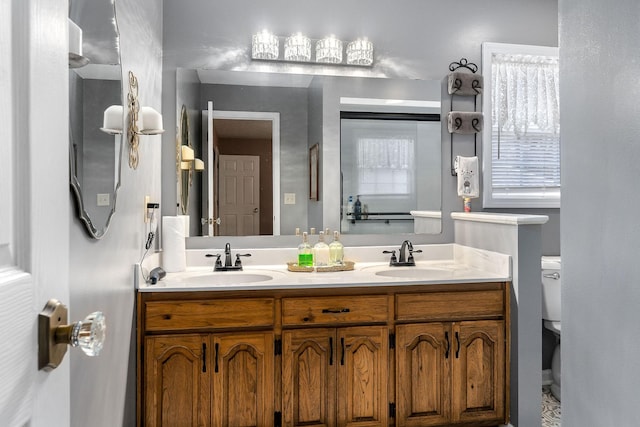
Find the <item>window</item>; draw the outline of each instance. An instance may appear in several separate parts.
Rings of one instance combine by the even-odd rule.
[[[357,162],[358,178],[357,182],[358,194],[374,195],[395,194],[413,194],[414,159],[415,157],[414,138],[406,137],[370,137],[357,137]]]
[[[487,208],[560,208],[560,145],[558,59],[558,49],[549,47],[483,43],[483,71],[485,86],[483,105],[486,126],[483,132],[483,157],[484,161],[483,180],[483,206]]]

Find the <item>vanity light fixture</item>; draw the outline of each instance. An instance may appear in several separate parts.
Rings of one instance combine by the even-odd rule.
[[[266,30],[262,31],[252,36],[251,58],[255,60],[263,60],[283,62],[293,62],[311,64],[326,64],[368,67],[373,66],[373,43],[366,38],[359,38],[347,44],[345,57],[344,42],[333,35],[320,39],[312,39],[299,32],[286,37],[276,36]],[[281,56],[279,49],[281,39],[283,41],[284,51]]]
[[[129,91],[127,96],[128,112],[128,124],[127,135],[129,143],[129,166],[133,169],[137,169],[139,162],[139,153],[138,151],[140,135],[156,135],[164,132],[162,121],[162,115],[151,107],[140,107],[138,97],[138,81],[133,72],[129,71]]]
[[[329,36],[316,42],[316,62],[321,63],[325,63],[338,64],[342,63],[343,53],[343,43],[333,35]]]
[[[252,58],[257,59],[276,60],[279,55],[279,38],[265,29],[260,32],[252,36]]]
[[[348,43],[346,51],[347,57],[347,64],[352,65],[357,65],[368,66],[372,65],[373,61],[373,45],[370,41],[365,38],[361,38]]]
[[[311,60],[311,40],[306,36],[300,33],[296,33],[287,38],[285,42],[284,58],[286,61],[307,62]]]

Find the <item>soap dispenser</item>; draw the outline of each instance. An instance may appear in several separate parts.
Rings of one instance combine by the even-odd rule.
[[[315,266],[329,266],[329,247],[324,240],[324,231],[320,231],[319,238],[318,242],[314,245],[313,250],[313,260]]]
[[[307,232],[302,232],[302,243],[298,247],[298,265],[302,267],[313,267],[313,252],[311,247],[308,241],[308,236]]]
[[[344,249],[343,245],[340,241],[340,235],[339,231],[334,231],[334,239],[329,245],[329,261],[330,265],[343,265],[344,261]]]

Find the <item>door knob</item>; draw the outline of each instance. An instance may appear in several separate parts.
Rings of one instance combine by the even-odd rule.
[[[258,208],[254,208],[253,211],[253,213],[258,213],[259,211],[259,209]]]
[[[106,321],[102,312],[94,312],[86,316],[84,320],[67,325],[67,308],[57,300],[51,299],[46,304],[39,316],[38,325],[39,369],[50,370],[54,369],[62,362],[68,346],[79,347],[89,356],[98,356],[103,347],[106,335]]]

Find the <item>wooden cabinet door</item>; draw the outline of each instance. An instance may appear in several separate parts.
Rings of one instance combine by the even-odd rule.
[[[335,349],[336,335],[336,329],[305,329],[284,331],[282,337],[283,344],[282,361],[282,390],[283,402],[282,409],[284,426],[320,426],[327,427],[336,425],[336,353]]]
[[[275,371],[274,356],[274,332],[248,332],[214,336],[211,354],[211,366],[213,381],[213,410],[212,414],[213,426],[272,426],[274,422],[274,375]]]
[[[388,412],[389,349],[389,331],[387,326],[366,326],[341,328],[337,330],[337,348],[338,352],[336,358],[337,365],[338,417],[337,426],[388,426]]]
[[[504,321],[471,321],[452,324],[452,330],[454,335],[453,386],[453,421],[460,422],[504,421],[505,417],[504,397],[505,389],[505,340]]]
[[[206,352],[209,347],[209,337],[205,335],[183,335],[179,336],[158,336],[145,338],[145,365],[144,390],[145,396],[144,425],[153,427],[162,426],[209,426],[211,413],[210,376],[206,362]]]
[[[449,424],[451,401],[450,396],[451,390],[450,363],[452,355],[452,346],[450,324],[440,323],[417,324],[400,325],[396,327],[396,426],[436,426]]]

